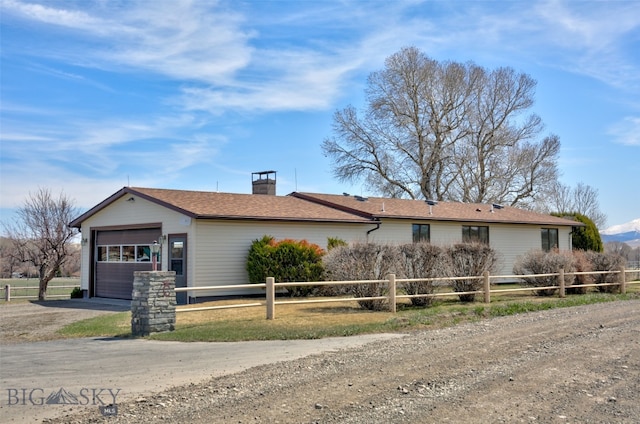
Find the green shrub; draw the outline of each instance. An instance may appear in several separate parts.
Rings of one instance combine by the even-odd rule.
[[[74,299],[83,298],[83,292],[81,288],[77,287],[76,287],[71,291],[70,296],[70,298]]]
[[[561,267],[567,272],[575,272],[573,255],[569,252],[561,252],[555,249],[548,252],[540,250],[533,250],[518,258],[513,269],[514,274],[522,275],[535,274],[546,274],[557,273]],[[524,284],[529,287],[535,287],[558,286],[557,276],[538,276],[536,277],[522,277]],[[555,293],[558,289],[542,289],[534,291],[536,295],[543,296],[549,296]],[[570,286],[573,282],[573,276],[565,276],[565,284]]]
[[[246,269],[247,269],[249,281],[257,284],[264,283],[267,276],[274,276],[275,271],[273,257],[274,250],[272,244],[275,239],[271,236],[265,235],[260,239],[254,240],[251,245],[248,255]]]
[[[402,277],[407,279],[428,278],[444,277],[448,276],[450,269],[450,260],[445,254],[442,248],[428,243],[409,243],[399,246],[399,251],[402,268]],[[408,295],[431,294],[434,292],[434,281],[414,281],[402,283],[402,287]],[[433,301],[433,297],[418,297],[409,299],[414,306],[427,306],[431,305]]]
[[[451,276],[458,277],[482,276],[485,271],[491,272],[495,269],[498,259],[497,254],[489,245],[482,243],[459,243],[447,248],[446,251],[449,258],[451,269]],[[458,292],[479,291],[483,284],[482,279],[461,279],[459,280],[453,280],[453,287],[454,291]],[[459,299],[464,302],[470,302],[475,300],[475,294],[460,294]]]
[[[386,279],[389,273],[396,273],[399,262],[399,254],[397,246],[369,243],[357,243],[350,246],[342,246],[336,247],[329,251],[323,260],[325,271],[325,279],[335,281],[368,280],[377,280]],[[343,286],[343,293],[348,293],[356,297],[374,297],[385,296],[389,293],[387,283],[366,283]],[[361,307],[370,310],[383,310],[387,301],[383,299],[357,301]]]
[[[298,282],[319,281],[323,274],[322,257],[325,253],[318,245],[310,243],[305,240],[299,240],[286,239],[279,241],[270,236],[265,236],[261,239],[254,240],[249,251],[247,262],[247,269],[249,276],[249,281],[253,283],[264,283],[267,277],[274,277],[276,282]],[[305,296],[310,294],[314,291],[314,286],[302,286],[298,287],[287,287],[288,293],[292,296]]]
[[[341,239],[337,237],[328,237],[327,242],[327,250],[329,251],[336,247],[344,246],[348,246],[348,243],[342,239]]]
[[[605,249],[600,235],[596,225],[590,218],[585,215],[578,213],[554,213],[552,215],[576,221],[586,225],[583,227],[575,227],[571,234],[572,238],[572,248],[575,250],[589,250],[599,252],[601,252]]]

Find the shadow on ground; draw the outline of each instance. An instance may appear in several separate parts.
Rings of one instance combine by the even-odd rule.
[[[76,309],[89,310],[106,311],[121,312],[130,310],[130,301],[126,300],[112,299],[93,299],[73,299],[59,300],[37,301],[30,301],[29,303],[45,307],[55,308]]]

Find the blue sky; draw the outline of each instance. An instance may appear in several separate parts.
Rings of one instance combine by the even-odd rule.
[[[545,132],[559,135],[562,145],[559,161],[563,184],[584,183],[596,188],[609,226],[640,218],[640,1],[396,1],[268,1],[70,0],[64,1],[0,0],[1,42],[0,134],[1,138],[0,193],[3,221],[39,186],[67,194],[85,211],[126,185],[246,193],[251,192],[251,172],[276,169],[279,196],[295,191],[370,194],[362,185],[343,185],[332,176],[330,160],[322,155],[320,144],[331,135],[332,114],[350,104],[362,108],[367,75],[383,68],[385,58],[406,46],[415,46],[436,60],[472,61],[489,69],[507,65],[538,80],[534,109],[546,125]]]

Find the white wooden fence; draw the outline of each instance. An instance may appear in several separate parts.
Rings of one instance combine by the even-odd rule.
[[[10,284],[4,285],[4,301],[9,302],[13,299],[38,299],[38,294],[39,286],[17,286],[12,288]],[[47,290],[54,289],[72,289],[82,287],[78,284],[74,285],[55,285],[49,286]],[[72,292],[65,294],[51,294],[47,293],[46,298],[70,298]],[[31,290],[35,290],[37,292],[34,294],[22,295],[12,295],[11,290],[14,290],[18,292]]]
[[[523,292],[558,289],[560,297],[566,297],[565,277],[569,276],[605,274],[618,274],[618,281],[614,283],[586,284],[573,285],[568,287],[592,287],[619,286],[620,292],[625,294],[627,285],[634,284],[640,284],[640,280],[634,281],[627,281],[627,274],[638,273],[638,270],[628,270],[622,268],[616,271],[580,272],[566,273],[561,268],[557,273],[524,275],[491,275],[487,272],[482,276],[434,278],[397,279],[394,274],[389,274],[386,279],[374,280],[340,281],[298,282],[290,282],[276,283],[273,277],[267,277],[265,283],[216,286],[190,287],[175,288],[175,292],[189,292],[246,289],[265,288],[265,301],[228,305],[197,307],[186,306],[177,308],[175,312],[192,312],[197,311],[261,306],[266,308],[266,317],[270,320],[275,319],[275,305],[305,304],[371,300],[388,300],[388,310],[395,313],[398,299],[422,298],[431,298],[472,294],[483,295],[484,303],[491,303],[491,293]],[[277,288],[312,286],[330,286],[353,285],[358,284],[386,284],[388,289],[387,295],[371,297],[336,297],[316,299],[312,298],[281,301],[276,300],[276,292]],[[483,280],[483,286],[481,290],[464,292],[448,291],[439,293],[410,295],[404,294],[397,294],[397,285],[408,282],[447,281],[454,280]],[[492,280],[519,279],[533,277],[556,277],[557,285],[540,287],[522,287],[510,289],[491,289]]]

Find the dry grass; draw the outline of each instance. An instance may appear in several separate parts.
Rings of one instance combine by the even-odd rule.
[[[361,309],[355,301],[342,301],[327,303],[297,304],[292,303],[275,305],[275,320],[267,320],[264,299],[244,299],[222,300],[179,307],[190,309],[212,306],[217,307],[253,303],[261,306],[186,312],[178,312],[175,331],[150,335],[150,339],[184,341],[220,341],[312,339],[370,333],[408,331],[426,328],[439,328],[492,317],[532,311],[617,300],[636,299],[640,296],[640,284],[629,285],[627,295],[600,294],[593,291],[586,295],[573,295],[566,298],[534,296],[526,292],[493,293],[490,305],[482,303],[480,294],[476,302],[463,303],[455,296],[437,298],[431,307],[412,307],[406,298],[399,304],[396,315],[386,311],[375,312]],[[122,331],[130,320],[130,312],[116,314],[112,323],[107,323],[101,318],[93,318],[79,323],[64,333],[66,337],[91,336],[93,331],[101,335],[125,335]],[[300,299],[277,298],[278,302],[296,301]]]
[[[209,326],[215,321],[221,330],[228,324],[232,324],[236,331],[258,327],[270,332],[295,334],[304,333],[308,334],[308,338],[314,338],[314,334],[320,334],[324,329],[333,328],[342,328],[346,333],[351,329],[382,325],[395,315],[385,311],[378,312],[366,311],[358,307],[355,301],[328,303],[275,305],[275,320],[266,321],[266,305],[261,301],[261,306],[242,308],[221,309],[191,312],[177,312],[176,330]],[[187,309],[214,306],[214,307],[237,305],[245,303],[258,303],[248,299],[236,299],[232,300],[221,300],[183,307]]]

